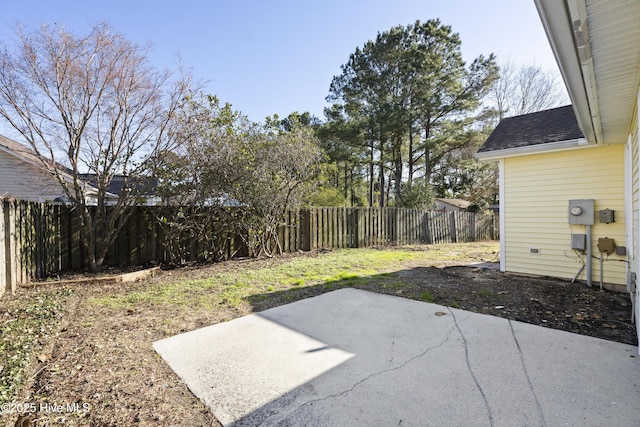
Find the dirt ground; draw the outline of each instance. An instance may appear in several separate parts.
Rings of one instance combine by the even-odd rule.
[[[574,283],[553,279],[530,278],[502,273],[496,270],[462,267],[450,267],[442,269],[419,267],[399,274],[407,274],[407,280],[428,291],[433,297],[433,302],[443,305],[575,333],[637,346],[637,338],[635,325],[631,323],[632,304],[629,294],[604,290],[600,291],[598,286],[588,287],[583,283]]]
[[[175,280],[181,277],[205,277],[213,271],[240,268],[234,262],[194,269],[175,270],[138,284],[94,285],[74,294],[67,301],[67,311],[57,334],[43,345],[29,370],[29,380],[19,398],[24,402],[37,403],[38,410],[25,419],[18,420],[18,425],[51,426],[65,425],[74,426],[216,426],[220,425],[154,351],[151,345],[154,341],[179,333],[235,318],[284,303],[278,295],[236,307],[222,305],[212,310],[194,310],[139,304],[130,309],[116,309],[89,303],[90,298],[121,292],[125,293],[139,286],[151,287],[166,280]],[[426,301],[624,343],[637,345],[635,329],[630,321],[631,305],[629,295],[589,288],[582,284],[546,279],[535,279],[502,274],[496,271],[457,266],[437,267],[407,265],[405,269],[393,274],[399,285],[393,287],[383,286],[377,278],[356,284],[359,288]],[[293,300],[317,295],[330,290],[325,286],[307,286],[289,292]],[[15,425],[17,414],[0,416],[0,424]],[[262,260],[243,264],[241,268],[258,268]]]

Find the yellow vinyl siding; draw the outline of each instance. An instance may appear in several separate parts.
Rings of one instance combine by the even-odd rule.
[[[570,226],[568,222],[568,201],[572,199],[594,199],[596,215],[592,233],[593,255],[600,256],[597,247],[598,238],[603,237],[613,238],[617,246],[625,246],[624,159],[625,144],[619,144],[550,153],[504,158],[505,183],[504,196],[506,271],[572,279],[582,265],[571,247],[571,233],[585,234],[585,227],[578,225]],[[626,284],[626,258],[612,254],[604,264],[604,283]],[[602,224],[598,222],[598,211],[607,208],[615,210],[615,224]],[[592,281],[596,284],[600,283],[599,260],[593,259]],[[530,248],[540,249],[540,254],[530,254]],[[586,280],[586,269],[578,278]]]

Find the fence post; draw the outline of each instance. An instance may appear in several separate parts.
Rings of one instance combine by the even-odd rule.
[[[343,208],[339,207],[335,208],[335,214],[336,218],[335,220],[337,225],[336,232],[336,247],[338,248],[342,248],[343,246],[343,229],[342,216]]]
[[[297,252],[299,250],[303,250],[303,246],[301,241],[302,237],[301,228],[301,210],[296,210],[294,216],[295,222],[294,239],[293,252]]]
[[[346,238],[345,247],[350,248],[354,247],[354,242],[355,238],[354,233],[354,214],[355,208],[351,207],[345,209],[345,240]]]
[[[311,232],[310,209],[301,209],[300,212],[300,226],[299,228],[301,244],[301,249],[304,251],[311,251]]]
[[[282,243],[281,248],[283,253],[287,253],[294,252],[293,248],[295,245],[294,241],[295,239],[295,223],[296,225],[295,211],[288,209],[285,211],[283,223],[282,221],[283,232],[282,232],[284,241]]]
[[[396,216],[397,211],[394,209],[386,208],[388,215],[387,225],[388,227],[388,244],[396,244],[397,234],[396,226],[397,220],[397,214]]]
[[[357,208],[357,214],[356,218],[357,218],[355,226],[357,231],[357,243],[356,248],[361,248],[365,246],[365,241],[364,218],[364,208]]]
[[[423,219],[424,223],[423,227],[424,237],[424,243],[429,244],[431,243],[431,239],[430,224],[431,220],[430,215],[430,211],[424,211],[423,214]]]
[[[393,229],[394,235],[393,244],[398,245],[400,244],[400,208],[393,208],[394,219],[393,222]]]
[[[305,232],[307,235],[305,246],[305,250],[309,251],[313,250],[315,245],[316,239],[315,216],[316,218],[316,208],[312,208],[306,211],[307,215],[305,227]]]
[[[471,219],[470,223],[471,229],[471,239],[472,243],[477,241],[477,236],[476,229],[478,225],[477,222],[477,218],[476,214],[472,212],[471,214],[470,212]]]
[[[45,236],[44,211],[44,204],[40,203],[37,204],[33,203],[25,204],[24,208],[29,208],[29,224],[23,224],[29,228],[25,230],[25,234],[29,234],[31,240],[30,247],[26,249],[35,254],[35,264],[33,268],[29,268],[27,274],[22,276],[22,281],[28,280],[34,277],[39,278],[44,278],[46,273],[44,262],[48,248]],[[23,272],[29,262],[21,257],[21,261]],[[24,245],[24,236],[20,241]]]
[[[450,235],[452,243],[456,243],[457,242],[457,238],[456,217],[456,212],[451,210],[450,215]]]
[[[0,237],[2,237],[2,244],[0,244],[0,265],[0,296],[8,290],[10,290],[7,274],[6,262],[4,262],[6,259],[6,245],[7,241],[6,230],[7,221],[5,219],[7,209],[4,201],[0,201]]]
[[[81,222],[80,214],[77,209],[70,211],[70,222],[71,250],[70,254],[71,264],[71,270],[77,270],[85,266],[84,263],[84,255],[81,241],[81,237],[80,220]]]
[[[14,293],[17,289],[16,271],[15,230],[16,222],[15,209],[16,207],[14,203],[10,201],[3,201],[4,213],[4,251],[5,285],[5,289]]]
[[[348,248],[349,246],[348,233],[349,233],[348,224],[348,209],[347,207],[343,207],[341,208],[342,228],[342,247],[344,248]]]
[[[496,217],[495,213],[492,213],[490,224],[490,232],[491,240],[496,240]]]

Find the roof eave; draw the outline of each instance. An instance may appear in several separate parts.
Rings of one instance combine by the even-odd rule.
[[[38,169],[47,174],[53,174],[52,170],[47,166],[44,166],[46,162],[36,161],[19,151],[14,150],[1,144],[0,145],[0,151],[12,156],[18,160]],[[54,165],[52,168],[56,170],[55,174],[59,175],[66,183],[74,185],[74,180],[72,174],[68,173],[61,168]],[[98,194],[98,189],[90,184],[89,183],[85,183],[87,189],[94,194]],[[106,193],[109,195],[117,198],[117,196],[110,193]],[[32,155],[37,156],[34,152]],[[26,151],[28,148],[24,147]]]
[[[568,90],[580,129],[589,141],[593,143],[602,143],[603,139],[597,97],[597,91],[590,49],[585,6],[582,0],[534,0],[544,29],[559,67],[563,79]],[[583,33],[579,43],[573,29],[574,25]]]
[[[497,160],[502,158],[545,153],[569,150],[587,147],[585,146],[595,145],[591,143],[585,138],[576,138],[578,139],[567,140],[549,143],[533,145],[483,152],[479,152],[475,155],[479,160],[486,161]]]

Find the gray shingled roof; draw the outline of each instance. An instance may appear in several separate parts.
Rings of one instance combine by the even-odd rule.
[[[130,178],[128,184],[135,187],[139,190],[145,190],[144,196],[150,196],[154,195],[159,183],[157,179],[154,179],[149,182],[144,182],[142,179]],[[125,184],[125,176],[121,175],[114,175],[108,184],[106,191],[114,195],[118,195],[122,190]],[[96,174],[80,174],[79,177],[87,182],[92,186],[97,188],[98,183],[96,181]]]
[[[584,138],[583,132],[579,129],[576,117],[572,105],[552,109],[503,119],[478,151],[478,153],[483,153],[516,148]]]

